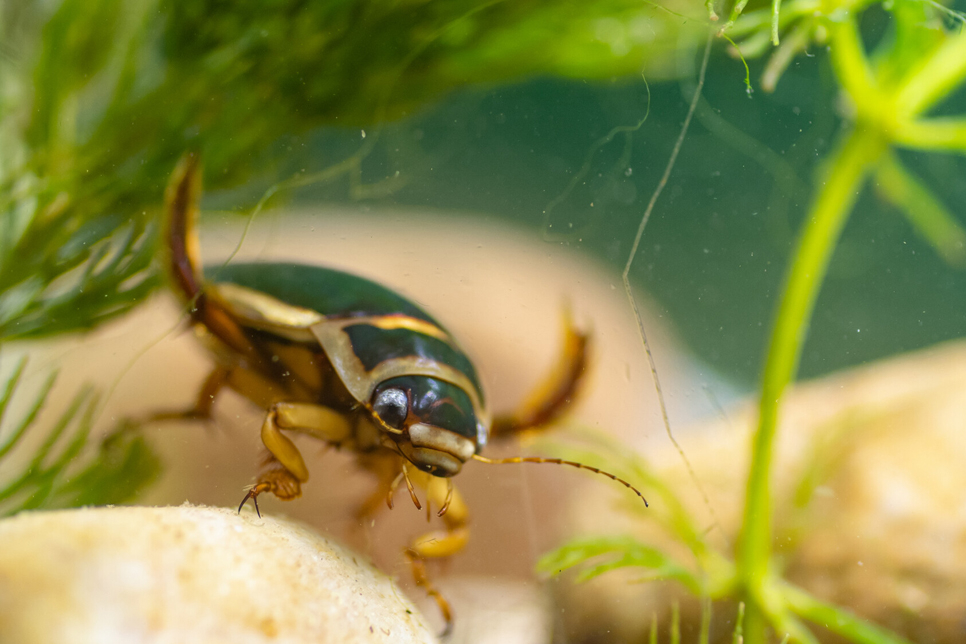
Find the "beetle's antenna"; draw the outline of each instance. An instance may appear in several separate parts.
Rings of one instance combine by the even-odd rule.
[[[394,506],[394,502],[393,498],[398,486],[402,480],[404,475],[402,470],[394,479],[390,485],[389,488],[386,500],[388,508],[392,510]]]
[[[408,475],[408,473],[405,463],[402,466],[402,474],[405,481],[412,500],[417,510],[421,509],[421,505],[417,497],[415,492],[414,487]]]
[[[442,517],[447,511],[451,503],[453,497],[454,491],[454,487],[451,478],[446,478],[447,486],[447,492],[444,503],[437,513],[437,517]]]
[[[615,475],[601,469],[587,465],[578,462],[565,460],[557,458],[531,457],[514,457],[498,459],[491,459],[475,454],[473,454],[472,459],[488,464],[536,463],[546,463],[570,466],[579,469],[588,470],[607,477],[625,486],[639,496],[647,508],[649,505],[647,500],[637,488],[627,481]]]

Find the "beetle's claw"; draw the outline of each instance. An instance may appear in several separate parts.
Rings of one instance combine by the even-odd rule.
[[[253,500],[257,515],[258,515],[260,519],[260,513],[257,502],[257,496],[254,492],[254,488],[251,488],[247,493],[241,502],[238,508],[238,512],[239,514],[249,499]]]
[[[261,493],[270,489],[270,485],[266,483],[260,483],[250,487],[247,493],[238,507],[238,512],[239,514],[247,502],[251,499],[254,505],[254,507],[259,518],[261,518],[260,511],[257,500],[257,496]]]
[[[301,485],[298,479],[276,461],[271,461],[274,465],[260,475],[257,483],[251,486],[239,506],[239,513],[250,498],[252,500],[257,514],[261,516],[257,500],[257,496],[264,492],[270,492],[283,501],[298,498],[301,494]]]

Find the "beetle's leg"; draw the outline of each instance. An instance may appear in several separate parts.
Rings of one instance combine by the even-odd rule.
[[[188,417],[209,420],[212,415],[212,410],[216,397],[226,384],[231,372],[229,368],[219,366],[214,369],[206,379],[198,393],[195,405],[193,409],[188,411]]]
[[[381,508],[388,506],[392,510],[392,499],[390,495],[402,480],[401,461],[397,454],[382,452],[360,455],[359,464],[377,477],[377,483],[374,491],[362,502],[356,512],[356,517],[360,526],[364,525],[367,519],[372,518]]]
[[[196,224],[201,186],[202,171],[197,154],[189,153],[182,157],[172,174],[165,192],[166,229],[164,233],[168,248],[169,269],[176,286],[190,305],[189,310],[193,320],[201,324],[236,353],[246,357],[251,362],[272,371],[271,362],[251,341],[237,319],[216,292],[206,287],[199,257]]]
[[[257,483],[251,486],[239,506],[239,513],[250,498],[253,502],[257,513],[260,517],[260,512],[257,500],[258,495],[264,492],[270,492],[283,500],[290,500],[299,497],[301,493],[300,481],[277,459],[270,453],[262,465],[262,470]]]
[[[409,562],[415,583],[424,589],[437,603],[445,621],[444,637],[451,630],[453,619],[449,603],[440,593],[430,579],[425,566],[426,559],[445,558],[457,553],[465,547],[469,538],[468,519],[468,509],[462,497],[452,484],[452,480],[431,476],[419,471],[409,471],[410,475],[417,486],[425,488],[427,495],[427,505],[440,508],[437,514],[443,518],[444,529],[425,534],[415,539],[405,550],[405,556]]]
[[[308,403],[296,403],[280,402],[271,406],[262,425],[261,439],[271,456],[265,463],[256,483],[248,492],[240,507],[249,499],[255,500],[257,509],[257,495],[269,491],[282,500],[290,500],[301,496],[301,484],[308,480],[309,472],[297,447],[281,430],[298,431],[331,443],[340,443],[350,435],[351,425],[345,416],[329,408]]]
[[[214,369],[205,380],[197,395],[195,405],[189,409],[178,411],[159,412],[151,415],[148,421],[173,420],[212,420],[212,409],[217,395],[227,383],[232,372],[230,368],[219,366]]]
[[[308,403],[281,402],[274,404],[269,413],[269,417],[274,416],[274,422],[277,428],[307,434],[324,441],[337,444],[346,440],[351,434],[352,426],[348,417],[344,414],[324,406]],[[263,424],[263,442],[265,438],[265,428]]]
[[[495,417],[491,427],[491,437],[498,438],[509,436],[526,430],[544,427],[556,420],[570,405],[574,399],[587,365],[589,336],[576,328],[569,312],[565,309],[563,318],[564,326],[564,339],[558,363],[518,409],[511,414]]]

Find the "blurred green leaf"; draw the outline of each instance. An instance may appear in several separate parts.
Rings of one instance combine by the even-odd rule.
[[[628,515],[655,522],[681,542],[687,545],[700,560],[710,565],[709,556],[713,556],[705,540],[703,531],[699,529],[692,515],[675,492],[653,473],[652,468],[642,456],[626,447],[614,437],[587,427],[570,427],[566,434],[541,443],[541,452],[600,468],[627,480],[636,487],[649,499],[650,507],[645,507],[635,496],[621,495],[626,501],[620,508]]]
[[[45,507],[78,507],[91,505],[122,504],[135,500],[141,492],[158,479],[162,469],[161,461],[144,437],[133,431],[122,430],[106,436],[99,446],[97,456],[79,472],[69,477],[52,495]]]
[[[883,197],[897,206],[920,236],[932,245],[938,254],[951,266],[960,268],[966,265],[966,231],[953,215],[928,187],[904,167],[898,157],[893,152],[884,156],[878,166],[876,188]]]
[[[566,570],[576,567],[582,568],[577,578],[581,582],[589,580],[602,574],[619,568],[636,567],[644,568],[651,572],[649,577],[656,579],[671,579],[680,582],[692,593],[701,595],[702,587],[699,581],[689,570],[661,551],[645,544],[632,537],[618,536],[607,536],[576,539],[543,556],[537,563],[537,570],[546,574],[557,575]]]
[[[54,385],[56,375],[50,375],[42,385],[24,414],[16,423],[0,422],[0,471],[4,472],[0,484],[0,517],[29,509],[74,507],[128,502],[157,478],[160,471],[160,461],[134,425],[123,424],[103,438],[96,449],[91,449],[89,438],[99,399],[91,387],[82,387],[50,428],[45,431],[37,421]],[[22,359],[6,382],[0,400],[0,421],[10,421],[6,416],[23,374],[27,359]]]
[[[176,160],[188,149],[204,154],[209,188],[230,188],[257,176],[274,182],[287,152],[278,142],[328,124],[369,126],[408,114],[453,89],[470,84],[510,81],[543,73],[603,79],[640,72],[643,65],[652,78],[672,74],[675,51],[703,33],[702,24],[681,14],[703,15],[701,3],[683,0],[660,6],[629,0],[582,1],[397,2],[276,0],[242,4],[203,0],[64,0],[53,4],[34,0],[0,8],[0,41],[19,45],[0,59],[0,312],[0,339],[32,337],[88,328],[135,305],[158,283],[151,265],[163,188]],[[122,244],[108,266],[104,244],[123,235],[131,230],[137,244]],[[79,280],[67,286],[55,283],[87,261]],[[381,194],[355,185],[355,195]]]

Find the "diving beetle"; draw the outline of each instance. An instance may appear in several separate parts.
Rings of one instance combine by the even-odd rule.
[[[360,465],[377,476],[381,485],[363,507],[361,515],[373,514],[384,500],[391,509],[395,490],[404,481],[417,510],[421,508],[416,489],[425,490],[427,504],[437,507],[444,528],[413,540],[405,550],[415,582],[437,602],[449,631],[453,617],[448,603],[431,583],[424,566],[427,559],[451,556],[464,548],[468,538],[468,510],[451,480],[470,459],[486,463],[554,463],[590,470],[616,480],[644,498],[629,482],[593,467],[559,459],[532,457],[489,459],[480,455],[487,442],[548,425],[569,407],[586,367],[589,338],[567,321],[561,362],[527,403],[515,413],[491,419],[476,368],[450,334],[433,317],[400,294],[362,277],[321,266],[291,263],[232,263],[208,269],[214,280],[204,279],[195,227],[202,179],[198,157],[189,153],[177,165],[165,194],[166,242],[173,287],[188,304],[191,320],[201,331],[218,364],[203,385],[193,409],[177,415],[208,419],[217,393],[227,386],[267,411],[260,437],[268,453],[257,478],[238,509],[251,499],[258,513],[257,496],[268,491],[284,501],[297,498],[310,473],[300,452],[286,433],[301,433],[358,454]]]

